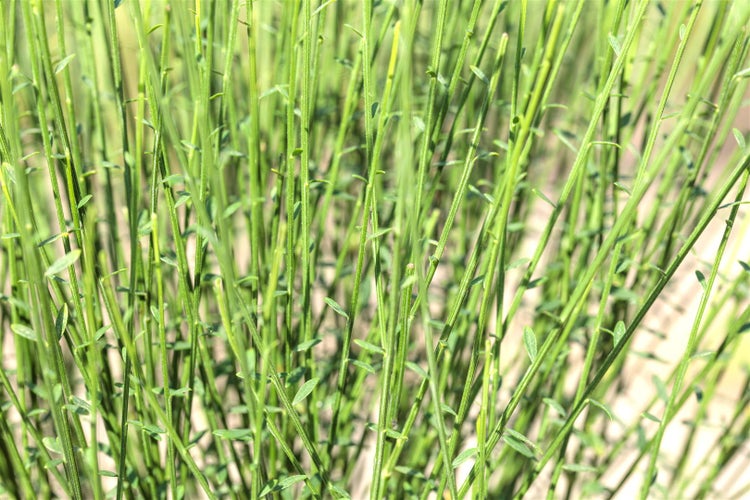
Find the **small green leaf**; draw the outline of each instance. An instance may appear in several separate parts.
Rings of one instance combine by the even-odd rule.
[[[648,412],[643,412],[641,415],[647,419],[653,421],[657,423],[661,423],[661,419],[660,419],[656,416]]]
[[[161,439],[160,435],[165,434],[165,430],[153,424],[147,424],[143,426],[143,430],[152,438],[159,440]]]
[[[746,145],[746,142],[744,137],[741,131],[734,127],[732,131],[740,149],[745,149]]]
[[[479,68],[473,65],[469,65],[471,70],[485,85],[489,85],[489,80],[484,72]]]
[[[639,423],[636,429],[637,439],[637,445],[640,451],[644,451],[646,447],[647,443],[644,427]]]
[[[627,258],[618,264],[618,266],[615,271],[615,274],[620,274],[629,269],[633,262],[631,259]]]
[[[68,311],[67,304],[63,303],[62,307],[60,309],[56,318],[55,325],[55,329],[57,336],[58,340],[61,339],[67,326],[68,318]]]
[[[59,74],[69,63],[75,56],[75,54],[70,54],[64,58],[59,62],[56,64],[54,70],[55,74]]]
[[[386,429],[385,431],[386,437],[387,437],[393,440],[400,441],[407,441],[408,439],[409,438],[402,433],[391,429]]]
[[[547,203],[553,208],[557,208],[555,203],[542,192],[542,191],[535,188],[532,188],[531,192]]]
[[[351,500],[351,497],[349,493],[343,489],[338,486],[330,484],[329,483],[328,489],[333,493],[339,498],[345,500]]]
[[[305,382],[300,388],[297,393],[294,397],[292,404],[295,405],[301,402],[313,391],[319,380],[318,378],[314,378]]]
[[[81,249],[75,249],[58,259],[49,267],[45,273],[45,277],[50,277],[55,275],[66,269],[77,261],[81,253]]]
[[[309,341],[305,342],[304,342],[298,345],[295,349],[296,352],[302,352],[306,351],[310,349],[321,342],[322,340],[321,338],[317,337]]]
[[[534,454],[527,444],[520,440],[510,435],[506,434],[502,438],[506,444],[516,451],[522,455],[532,459],[535,458]]]
[[[531,361],[533,362],[537,355],[537,341],[536,336],[533,331],[530,327],[523,327],[523,341],[526,349]]]
[[[133,155],[130,151],[124,151],[123,156],[124,160],[127,166],[133,167],[136,165],[136,161],[134,156]]]
[[[610,421],[614,421],[612,414],[608,406],[593,399],[588,399],[588,403],[591,405],[595,406],[605,412],[608,417]]]
[[[237,202],[233,203],[226,207],[222,213],[223,218],[228,218],[232,216],[238,209],[242,207],[242,202]]]
[[[621,46],[617,38],[611,34],[608,37],[609,43],[613,50],[616,56],[619,56],[621,51]]]
[[[461,453],[453,460],[452,464],[452,468],[456,468],[477,454],[477,447],[473,447],[466,450]]]
[[[366,351],[379,355],[383,355],[385,352],[383,348],[363,340],[355,339],[353,342]]]
[[[393,469],[397,472],[405,476],[422,480],[426,479],[426,478],[423,472],[417,469],[413,469],[408,467],[402,466],[398,466]]]
[[[58,438],[44,437],[42,441],[45,447],[50,451],[55,453],[62,454],[63,452]]]
[[[354,366],[363,369],[369,373],[373,374],[377,373],[376,369],[371,365],[358,360],[353,359],[349,362]]]
[[[412,287],[417,281],[417,277],[416,276],[412,274],[413,275],[406,276],[402,282],[401,287],[400,287],[402,290],[408,288]]]
[[[546,404],[560,415],[560,416],[565,417],[566,413],[563,407],[556,401],[550,398],[543,398],[543,402]]]
[[[745,272],[750,272],[750,264],[747,263],[743,261],[738,261]]]
[[[693,354],[690,356],[690,360],[692,360],[704,358],[708,358],[714,356],[715,352],[714,351],[706,350],[701,350],[703,351],[698,351]]]
[[[86,205],[88,202],[92,197],[92,195],[88,194],[90,195],[86,195],[83,197],[81,199],[77,204],[77,208],[79,208],[79,209]]]
[[[628,302],[632,304],[637,304],[641,298],[640,295],[631,290],[627,288],[613,286],[611,295],[615,299],[622,301]]]
[[[655,385],[658,397],[664,402],[667,403],[669,399],[668,393],[665,384],[658,376],[654,375],[652,377],[652,381]]]
[[[454,417],[458,417],[456,413],[451,407],[444,403],[440,403],[441,410],[445,413],[446,413]]]
[[[530,259],[526,258],[520,258],[518,259],[513,261],[509,263],[506,267],[506,271],[509,271],[520,267],[526,265],[529,261],[530,263]]]
[[[297,483],[306,479],[306,475],[294,475],[283,478],[280,480],[275,479],[268,482],[261,491],[259,495],[261,498],[272,493],[277,493],[282,491],[292,486]]]
[[[571,472],[596,472],[599,470],[594,467],[582,464],[565,464],[562,468],[563,470]]]
[[[348,320],[349,317],[345,310],[333,299],[327,296],[324,300],[326,304],[334,310],[338,314]]]
[[[90,412],[90,403],[76,396],[69,396],[69,402],[66,406],[67,409],[79,415],[88,415]]]
[[[36,332],[27,326],[20,324],[11,324],[11,331],[16,334],[27,339],[35,342],[38,340]]]
[[[427,379],[428,378],[428,374],[422,367],[415,363],[410,361],[406,361],[406,367],[410,369],[410,370],[418,375],[423,379]]]
[[[620,190],[623,191],[629,195],[633,194],[632,193],[631,190],[619,182],[614,182],[613,185]]]
[[[184,397],[188,396],[191,390],[190,387],[182,387],[180,388],[174,389],[170,391],[170,397],[173,398]]]
[[[511,428],[505,428],[505,434],[509,435],[515,438],[524,442],[532,448],[536,448],[536,445],[527,437],[521,433]]]
[[[707,284],[705,276],[701,271],[697,270],[696,269],[695,273],[699,283],[705,292],[707,288]]]
[[[616,325],[613,332],[613,336],[615,345],[619,345],[623,337],[626,332],[626,329],[623,321],[619,320]]]
[[[253,430],[248,428],[243,428],[239,429],[221,429],[213,431],[213,433],[217,438],[235,441],[242,441],[247,442],[252,440],[253,434]]]
[[[377,239],[393,230],[393,228],[384,228],[380,229],[374,233],[370,234],[367,238],[368,241],[375,239]]]
[[[280,490],[278,485],[279,481],[276,479],[272,479],[264,486],[259,495],[261,498],[272,493],[272,492],[276,492]]]
[[[420,117],[415,115],[412,121],[413,125],[418,133],[424,132],[425,128],[425,124],[423,120]]]

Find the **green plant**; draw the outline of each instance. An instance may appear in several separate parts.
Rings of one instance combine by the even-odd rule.
[[[2,343],[0,446],[0,494],[12,497],[280,497],[463,498],[562,497],[586,495],[699,496],[747,493],[749,477],[727,482],[747,440],[748,372],[741,336],[750,329],[744,193],[750,168],[747,88],[750,4],[745,2],[423,1],[125,1],[116,12],[111,1],[0,0],[0,92]],[[659,325],[676,293],[694,296],[673,319]],[[718,245],[704,249],[712,234]]]

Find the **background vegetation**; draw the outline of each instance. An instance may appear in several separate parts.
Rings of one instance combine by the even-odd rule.
[[[3,358],[0,374],[0,496],[23,498],[339,497],[370,498],[655,497],[747,496],[750,381],[741,339],[750,329],[745,191],[750,165],[748,93],[750,2],[392,0],[388,1],[135,1],[53,0],[0,0],[1,313]]]

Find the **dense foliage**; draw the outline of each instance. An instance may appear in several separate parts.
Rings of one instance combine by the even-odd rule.
[[[0,496],[88,498],[272,497],[475,498],[622,496],[683,498],[748,494],[750,477],[735,473],[747,459],[749,380],[741,335],[750,330],[746,186],[750,164],[748,92],[750,2],[418,0],[187,1],[109,0],[0,0],[0,218],[1,339]]]

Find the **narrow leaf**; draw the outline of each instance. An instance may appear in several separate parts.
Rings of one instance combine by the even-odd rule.
[[[399,473],[405,476],[422,480],[426,479],[426,478],[423,472],[417,469],[414,469],[403,466],[397,466],[394,470]]]
[[[619,182],[614,182],[613,185],[620,190],[621,190],[630,195],[632,194],[631,190]]]
[[[12,332],[27,339],[35,342],[38,340],[36,332],[27,326],[20,324],[11,324],[11,330]]]
[[[479,68],[473,65],[469,65],[471,70],[485,85],[489,85],[489,80],[484,72]]]
[[[523,341],[526,349],[531,361],[534,361],[537,355],[537,340],[535,335],[533,331],[530,327],[524,327],[523,332]]]
[[[626,329],[623,321],[619,320],[617,323],[613,332],[614,341],[615,345],[618,345],[626,332]]]
[[[314,378],[305,382],[300,388],[294,398],[292,404],[295,405],[301,402],[313,391],[319,380],[318,378]]]
[[[516,451],[522,455],[534,459],[534,454],[530,448],[522,441],[512,436],[506,434],[502,437],[506,444]]]
[[[49,451],[60,454],[64,454],[63,453],[62,447],[58,438],[44,437],[42,441],[44,445]]]
[[[648,412],[643,412],[641,415],[647,419],[653,421],[657,423],[661,423],[661,419],[654,415]]]
[[[353,359],[349,362],[354,366],[363,369],[369,373],[373,374],[377,373],[376,369],[371,365],[367,363],[357,360]]]
[[[550,398],[543,398],[543,402],[546,404],[560,415],[560,416],[565,417],[566,413],[563,407],[556,401]]]
[[[571,472],[596,472],[598,469],[594,467],[582,464],[565,464],[562,468],[563,470]]]
[[[304,342],[298,345],[295,349],[296,352],[302,352],[306,351],[310,349],[321,342],[322,342],[322,338],[317,337],[309,341],[305,342]]]
[[[621,51],[621,46],[617,38],[614,36],[610,34],[608,37],[609,42],[616,56],[619,56]]]
[[[75,54],[70,54],[64,58],[58,63],[56,65],[54,69],[55,74],[57,74],[61,72],[69,63],[75,56]]]
[[[458,417],[456,413],[451,407],[444,403],[440,403],[441,410],[445,413],[446,413],[454,417]]]
[[[250,441],[252,438],[252,429],[246,428],[240,429],[221,429],[213,431],[213,433],[217,438],[235,441]]]
[[[280,488],[279,492],[299,482],[302,481],[307,477],[304,475],[294,475],[281,479],[278,484]]]
[[[473,457],[477,452],[477,447],[473,447],[466,450],[461,453],[453,460],[452,465],[454,469],[458,467],[465,462]]]
[[[532,193],[534,194],[547,203],[553,208],[556,208],[556,204],[540,190],[536,189],[537,188],[532,188]]]
[[[379,355],[383,355],[385,352],[383,348],[363,340],[355,339],[353,342],[366,351]]]
[[[264,497],[272,493],[277,493],[282,491],[301,481],[305,480],[306,476],[304,475],[294,475],[280,479],[282,480],[273,479],[266,484],[261,491],[259,495],[260,497]]]
[[[59,273],[64,270],[77,261],[81,253],[81,249],[75,249],[58,259],[49,267],[45,273],[45,277],[50,277],[55,275]]]
[[[608,417],[611,421],[614,421],[612,414],[609,408],[604,404],[592,399],[589,399],[588,402],[591,405],[595,406],[605,412]]]
[[[658,397],[664,402],[667,403],[669,399],[668,392],[664,383],[658,376],[654,375],[652,377],[652,381],[655,385]]]
[[[423,379],[427,379],[428,378],[428,374],[422,367],[415,363],[408,360],[405,364],[407,368],[408,368],[412,371],[418,375]]]
[[[64,332],[67,326],[68,318],[68,311],[67,304],[63,303],[62,307],[60,309],[56,318],[55,325],[55,329],[57,336],[58,340],[62,338]]]
[[[696,269],[695,273],[698,280],[703,290],[706,291],[707,287],[707,284],[705,276],[701,271],[697,270]]]
[[[745,149],[746,143],[746,142],[743,135],[741,131],[734,127],[732,131],[740,149]]]
[[[77,208],[79,208],[79,209],[86,205],[88,202],[92,197],[92,195],[85,195],[85,196],[81,198],[81,199],[77,204]]]
[[[328,306],[332,308],[335,312],[346,319],[350,318],[349,317],[348,315],[342,307],[333,299],[327,296],[324,300]]]

